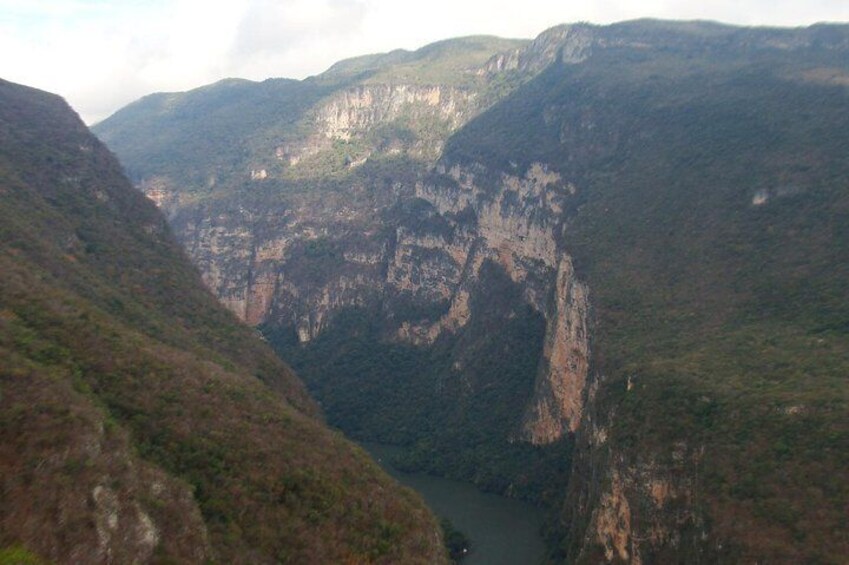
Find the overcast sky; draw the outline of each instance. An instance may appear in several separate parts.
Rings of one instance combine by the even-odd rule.
[[[231,76],[259,80],[270,77],[302,78],[319,73],[339,59],[399,48],[413,49],[437,40],[464,35],[481,34],[530,38],[555,24],[579,21],[606,23],[642,17],[681,19],[708,19],[745,25],[799,26],[822,21],[849,21],[849,0],[348,0],[0,0],[0,77],[62,94],[89,124],[105,118],[120,107],[150,92],[185,90]]]

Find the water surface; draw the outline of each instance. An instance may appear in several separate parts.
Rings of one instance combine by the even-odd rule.
[[[545,550],[541,534],[543,511],[533,505],[494,494],[481,492],[473,484],[419,473],[403,473],[391,466],[391,459],[401,451],[399,447],[370,443],[361,444],[385,470],[403,484],[417,491],[437,516],[449,519],[455,528],[463,532],[471,542],[473,551],[462,561],[462,565],[536,565],[543,560]]]

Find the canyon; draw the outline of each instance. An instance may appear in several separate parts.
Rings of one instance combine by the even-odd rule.
[[[822,76],[846,76],[849,30],[843,25],[782,30],[645,20],[605,26],[558,25],[528,42],[475,37],[345,61],[306,81],[226,81],[187,93],[151,95],[125,108],[93,129],[118,154],[137,186],[158,204],[207,285],[230,311],[261,333],[302,376],[333,424],[357,439],[402,445],[405,467],[451,476],[544,505],[553,513],[548,539],[551,560],[568,562],[837,561],[847,548],[840,507],[846,501],[845,456],[847,389],[840,376],[847,366],[846,231],[846,88]]]

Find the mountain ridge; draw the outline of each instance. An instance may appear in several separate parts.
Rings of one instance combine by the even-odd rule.
[[[562,509],[550,537],[554,559],[580,563],[697,560],[838,561],[847,543],[837,516],[847,493],[838,484],[847,453],[839,412],[845,405],[845,257],[843,148],[849,26],[829,24],[796,29],[744,28],[712,23],[644,20],[604,26],[584,24],[555,26],[521,48],[494,52],[474,71],[480,82],[474,90],[363,82],[344,85],[306,110],[247,150],[250,156],[212,184],[188,182],[132,150],[133,123],[115,120],[98,131],[138,169],[142,188],[159,202],[210,286],[227,306],[252,323],[299,369],[336,424],[352,436],[405,445],[407,466],[457,477]],[[190,164],[211,170],[202,158]],[[817,477],[806,495],[806,477]]]

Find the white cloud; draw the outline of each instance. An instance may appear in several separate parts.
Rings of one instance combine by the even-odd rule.
[[[366,4],[358,0],[253,0],[244,12],[238,24],[235,40],[230,51],[229,67],[232,72],[241,76],[258,79],[270,76],[286,76],[300,78],[320,71],[322,66],[327,66],[335,62],[351,43],[357,44],[362,35],[362,22],[366,12]]]
[[[272,76],[300,78],[321,72],[338,59],[397,48],[415,48],[430,42],[459,35],[488,34],[510,37],[532,37],[553,24],[577,21],[604,23],[642,17],[715,20],[746,25],[806,25],[821,20],[849,21],[849,2],[841,0],[733,0],[599,0],[574,4],[561,0],[274,0],[219,1],[185,0],[0,0],[0,77],[56,92],[66,97],[90,124],[149,91],[185,90],[232,75],[257,80]]]

